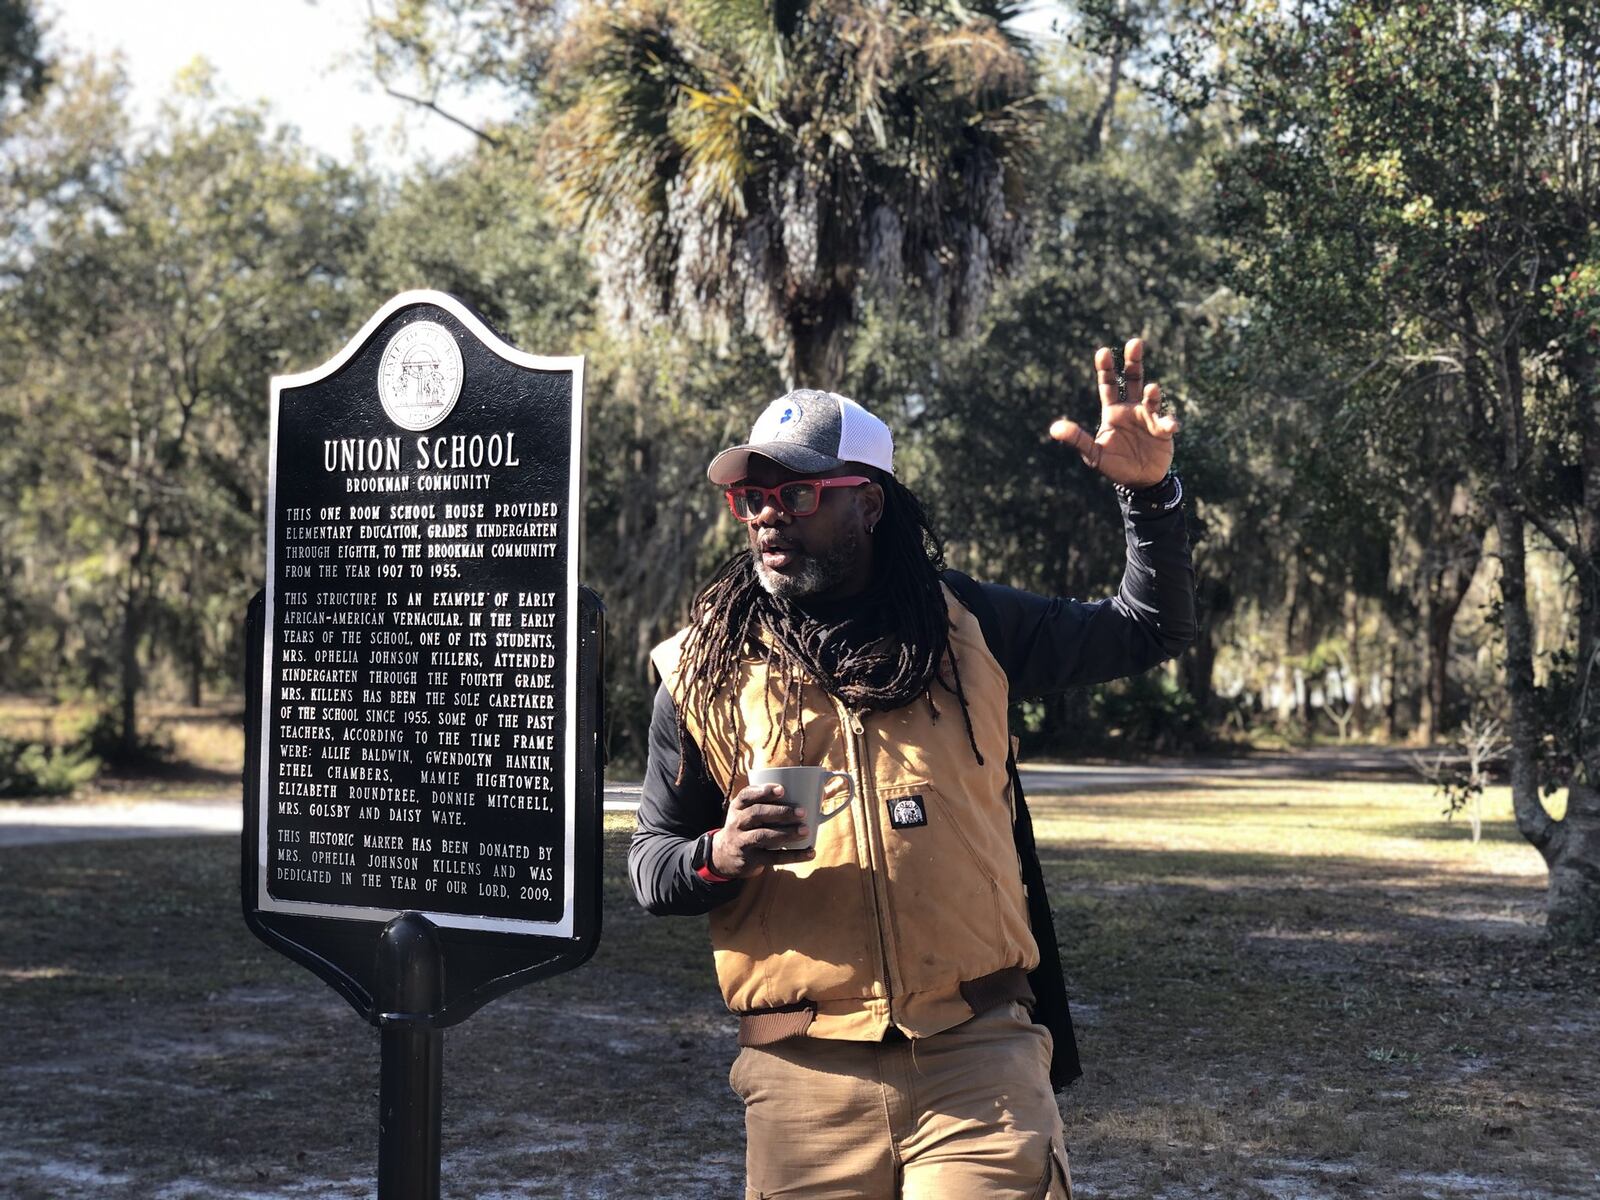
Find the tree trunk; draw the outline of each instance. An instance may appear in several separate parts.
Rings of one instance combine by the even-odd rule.
[[[123,761],[135,761],[140,753],[137,722],[137,699],[143,681],[139,657],[139,645],[144,633],[145,604],[148,581],[147,561],[150,545],[150,526],[148,518],[141,514],[136,520],[134,528],[134,545],[128,568],[128,580],[121,625],[119,653],[120,692],[119,701],[119,754]]]
[[[1499,544],[1506,683],[1510,706],[1510,771],[1513,806],[1518,830],[1542,854],[1549,868],[1547,926],[1552,939],[1565,942],[1591,942],[1600,936],[1600,800],[1587,769],[1577,771],[1569,782],[1568,811],[1561,821],[1554,820],[1544,808],[1540,794],[1539,754],[1544,733],[1533,669],[1534,635],[1527,593],[1525,522],[1519,493],[1525,453],[1523,382],[1518,338],[1507,335],[1492,363],[1501,411],[1498,475],[1491,493]],[[1584,746],[1585,767],[1597,752]]]
[[[1398,648],[1392,639],[1387,648],[1385,676],[1387,685],[1384,706],[1384,739],[1391,744],[1398,740],[1398,692],[1399,688],[1398,667]]]
[[[188,651],[188,704],[196,709],[203,703],[203,683],[205,656],[205,635],[199,599],[203,593],[201,577],[201,562],[202,548],[198,539],[191,539],[191,568],[186,600],[186,616]]]
[[[189,658],[188,691],[188,702],[190,707],[197,708],[203,704],[203,645],[198,625],[192,631],[191,650]]]
[[[1180,678],[1185,690],[1197,703],[1203,712],[1209,714],[1215,706],[1213,675],[1217,651],[1214,628],[1208,622],[1201,624],[1196,639],[1179,661]]]
[[[1441,500],[1441,516],[1437,527],[1443,535],[1440,546],[1430,553],[1439,555],[1427,569],[1423,599],[1426,656],[1422,719],[1424,737],[1430,745],[1440,740],[1449,701],[1449,665],[1451,639],[1455,621],[1474,580],[1481,557],[1486,526],[1477,515],[1456,515],[1449,512],[1450,499]]]
[[[1364,664],[1360,626],[1361,601],[1359,594],[1352,590],[1347,594],[1346,627],[1346,638],[1349,648],[1350,694],[1347,701],[1349,710],[1349,726],[1359,737],[1365,730]]]
[[[1569,718],[1574,724],[1579,756],[1568,790],[1568,807],[1560,828],[1558,857],[1550,859],[1549,924],[1552,936],[1564,941],[1592,943],[1600,939],[1600,786],[1600,717],[1588,681],[1594,680],[1600,648],[1600,361],[1581,345],[1568,353],[1566,366],[1575,391],[1583,428],[1583,499],[1573,560],[1580,586],[1575,707]]]
[[[1510,778],[1515,819],[1520,832],[1543,856],[1549,869],[1547,920],[1551,936],[1559,940],[1590,940],[1600,925],[1600,799],[1591,788],[1574,784],[1569,791],[1569,812],[1561,822],[1552,819],[1541,801],[1537,765],[1541,736],[1533,669],[1533,632],[1527,597],[1525,533],[1522,515],[1500,488],[1494,501],[1500,555],[1507,692],[1510,704]]]
[[[815,305],[797,304],[789,319],[789,346],[782,367],[787,387],[835,390],[841,386],[845,377],[851,307],[848,300],[838,301],[831,297],[825,297]]]
[[[1232,610],[1232,590],[1223,582],[1201,575],[1196,579],[1196,598],[1198,625],[1197,637],[1179,661],[1180,678],[1186,691],[1199,705],[1203,713],[1212,714],[1215,709],[1214,670],[1217,653],[1217,628]]]
[[[1548,928],[1553,939],[1569,943],[1593,943],[1600,940],[1600,789],[1575,780],[1569,785],[1567,811],[1552,842],[1556,853],[1547,856],[1550,870],[1548,901]]]
[[[137,721],[137,697],[141,682],[138,647],[142,632],[142,616],[139,592],[131,579],[124,607],[120,638],[119,753],[123,761],[131,761],[137,756],[138,744]]]
[[[1087,157],[1097,158],[1103,147],[1107,122],[1114,107],[1127,49],[1128,34],[1127,23],[1128,7],[1127,0],[1118,0],[1115,27],[1107,74],[1106,88],[1101,101],[1093,115],[1085,135],[1084,147]]]
[[[1427,657],[1423,695],[1422,729],[1424,741],[1431,746],[1441,740],[1444,715],[1448,701],[1450,643],[1455,615],[1459,608],[1459,600],[1453,605],[1429,603],[1427,607],[1425,648]]]

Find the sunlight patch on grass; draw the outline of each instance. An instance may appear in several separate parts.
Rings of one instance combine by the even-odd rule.
[[[1464,819],[1446,820],[1436,797],[1427,785],[1357,781],[1214,780],[1209,788],[1198,778],[1188,788],[1159,792],[1040,794],[1029,798],[1038,838],[1075,849],[1090,846],[1201,854],[1266,855],[1291,859],[1334,859],[1389,868],[1412,863],[1419,871],[1521,877],[1542,877],[1545,863],[1515,830],[1508,787],[1492,788],[1485,798],[1484,840],[1474,845]]]
[[[60,979],[74,977],[80,974],[76,969],[62,967],[12,967],[0,966],[0,979],[9,982],[25,982]]]
[[[172,739],[174,758],[205,769],[234,772],[242,770],[245,742],[242,723],[232,719],[175,717],[162,723],[162,728]]]

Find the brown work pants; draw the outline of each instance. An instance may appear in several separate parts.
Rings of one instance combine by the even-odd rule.
[[[1003,1004],[939,1035],[922,1039],[857,1042],[799,1037],[741,1051],[730,1072],[730,1084],[746,1105],[747,1155],[746,1199],[799,1198],[806,1200],[1071,1200],[1071,1186],[1059,1112],[1049,1081],[1050,1035],[1018,1004]]]

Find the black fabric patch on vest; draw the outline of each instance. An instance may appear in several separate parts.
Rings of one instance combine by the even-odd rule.
[[[923,797],[919,794],[889,801],[891,827],[897,829],[920,827],[927,824],[926,812]]]

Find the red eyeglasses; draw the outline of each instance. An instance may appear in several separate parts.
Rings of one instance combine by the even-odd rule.
[[[868,478],[859,476],[845,476],[833,478],[789,481],[773,489],[746,484],[726,489],[725,494],[733,514],[744,523],[753,523],[769,504],[794,517],[804,517],[814,514],[819,508],[824,489],[835,487],[854,487],[872,482]]]

